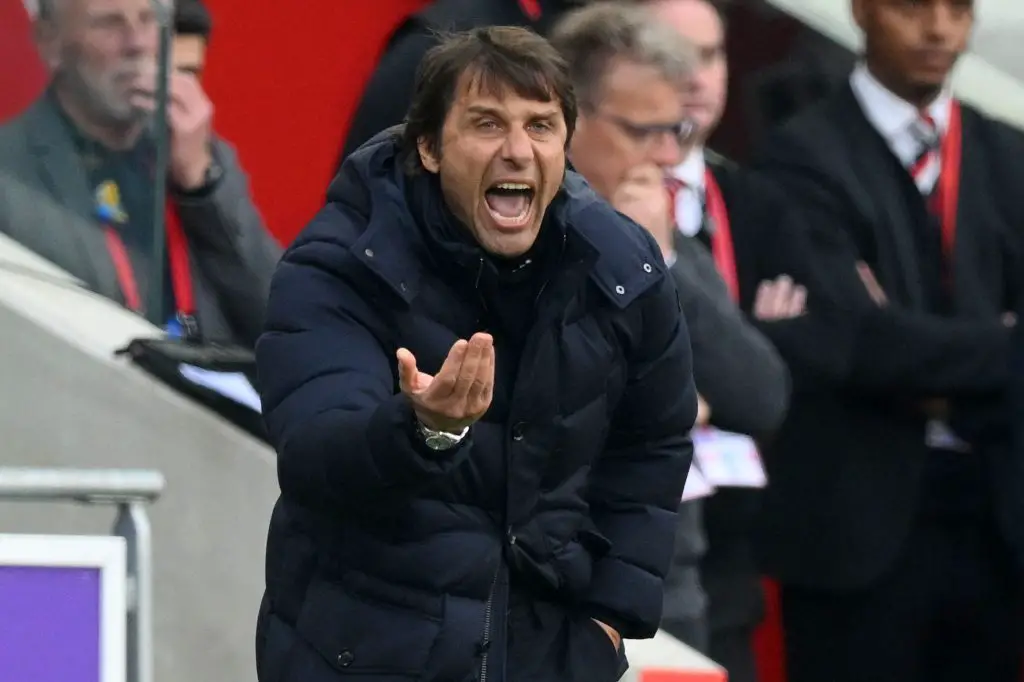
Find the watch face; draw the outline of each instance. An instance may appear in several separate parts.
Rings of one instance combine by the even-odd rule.
[[[426,445],[433,450],[440,450],[447,449],[451,444],[451,440],[442,435],[441,434],[428,436],[426,439]]]

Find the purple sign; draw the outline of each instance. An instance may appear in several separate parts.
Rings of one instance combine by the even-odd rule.
[[[100,682],[101,622],[101,568],[18,566],[0,565],[0,677],[6,682]]]

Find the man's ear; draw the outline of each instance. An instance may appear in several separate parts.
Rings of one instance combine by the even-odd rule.
[[[420,137],[417,141],[417,150],[423,167],[429,172],[435,174],[439,172],[440,164],[440,160],[439,156],[435,154],[429,141],[424,137]]]

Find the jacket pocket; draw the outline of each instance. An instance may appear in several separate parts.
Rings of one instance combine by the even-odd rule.
[[[430,657],[431,650],[440,633],[443,619],[443,597],[394,586],[355,572],[347,573],[341,584],[317,579],[309,587],[296,626],[297,631],[341,676],[374,675],[408,676],[411,680],[420,677]]]

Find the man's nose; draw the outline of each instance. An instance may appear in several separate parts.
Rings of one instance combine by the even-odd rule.
[[[943,41],[953,35],[956,25],[955,11],[949,2],[937,2],[931,4],[926,11],[925,20],[925,32],[928,39],[936,42]]]
[[[518,128],[512,128],[506,137],[502,149],[502,156],[504,160],[517,168],[522,168],[528,165],[533,158],[533,147],[532,142],[529,136],[525,131]]]

